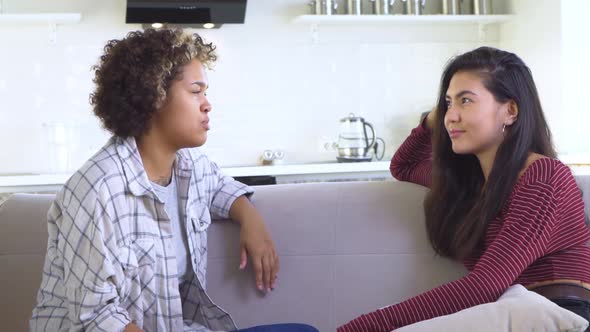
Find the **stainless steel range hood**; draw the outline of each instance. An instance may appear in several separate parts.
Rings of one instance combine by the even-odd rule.
[[[142,0],[127,0],[126,23],[141,23],[145,25],[150,25],[156,23],[168,25],[195,27],[203,27],[204,24],[212,24],[217,27],[223,24],[240,24],[244,23],[247,0]]]

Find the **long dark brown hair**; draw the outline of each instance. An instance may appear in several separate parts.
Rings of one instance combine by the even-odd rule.
[[[442,75],[433,131],[433,165],[431,189],[424,202],[427,232],[432,246],[438,254],[455,259],[478,256],[481,252],[487,227],[500,213],[518,179],[519,173],[525,164],[530,152],[536,153],[555,158],[556,154],[552,143],[551,134],[543,113],[537,90],[530,70],[520,58],[512,53],[489,47],[482,47],[456,57],[449,62]],[[507,127],[504,139],[497,151],[492,169],[486,182],[477,157],[471,154],[460,155],[453,152],[451,142],[444,124],[444,117],[447,110],[446,95],[451,79],[458,72],[470,72],[478,75],[485,87],[499,103],[514,102],[518,109],[518,116],[513,125]]]

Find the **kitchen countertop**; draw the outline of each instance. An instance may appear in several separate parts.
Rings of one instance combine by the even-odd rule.
[[[225,173],[233,177],[244,176],[270,176],[293,175],[320,174],[354,173],[375,172],[381,172],[385,171],[389,172],[390,161],[375,161],[371,162],[354,162],[346,163],[330,162],[318,163],[296,164],[281,164],[264,166],[230,167],[222,168]]]
[[[363,162],[343,163],[333,162],[298,164],[285,164],[262,166],[222,167],[224,173],[233,177],[256,176],[288,176],[322,174],[351,174],[358,173],[362,174],[373,173],[378,173],[389,174],[389,161],[376,161],[372,162]],[[14,174],[12,175],[0,175],[0,193],[15,192],[26,190],[27,191],[42,191],[55,190],[64,183],[72,174]]]
[[[389,176],[389,161],[376,161],[372,162],[365,162],[343,163],[332,162],[297,164],[285,164],[262,166],[226,167],[221,167],[225,174],[235,177],[252,176],[274,176],[279,177],[283,176],[326,175],[336,175],[343,174],[352,175],[357,174],[361,177],[368,174],[381,174],[385,176]],[[16,174],[14,175],[0,175],[0,193],[44,191],[53,191],[60,187],[72,174]],[[590,163],[586,164],[569,164],[573,173],[577,176],[590,176]]]

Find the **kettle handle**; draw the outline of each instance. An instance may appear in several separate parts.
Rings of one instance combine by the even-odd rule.
[[[376,138],[375,131],[373,127],[370,123],[366,122],[363,122],[363,129],[365,134],[365,138],[367,146],[366,147],[367,151],[374,145]],[[369,145],[369,142],[366,130],[366,126],[368,126],[370,128],[372,135],[371,139],[371,143]]]

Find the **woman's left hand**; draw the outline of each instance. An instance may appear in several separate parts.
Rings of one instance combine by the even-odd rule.
[[[248,219],[242,220],[241,224],[240,241],[240,269],[244,269],[247,264],[247,257],[249,254],[254,269],[257,288],[261,291],[269,291],[274,289],[279,268],[279,259],[277,255],[274,243],[262,219],[258,214]]]

